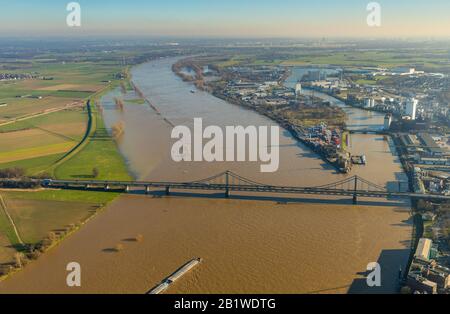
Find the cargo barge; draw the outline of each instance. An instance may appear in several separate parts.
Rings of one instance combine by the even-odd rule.
[[[169,288],[172,284],[198,265],[202,262],[202,258],[197,258],[192,260],[185,264],[176,271],[171,275],[165,279],[159,284],[148,292],[147,294],[158,294],[162,293]]]

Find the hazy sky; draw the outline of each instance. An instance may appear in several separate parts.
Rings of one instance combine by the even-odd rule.
[[[81,7],[81,28],[69,28],[66,24],[66,5],[71,1],[61,0],[0,0],[0,36],[35,35],[122,35],[181,36],[200,37],[204,36],[227,37],[362,37],[370,38],[379,37],[450,37],[450,0],[379,0],[382,10],[381,27],[369,27],[366,22],[367,15],[366,6],[371,1],[359,0],[181,0],[79,0]]]

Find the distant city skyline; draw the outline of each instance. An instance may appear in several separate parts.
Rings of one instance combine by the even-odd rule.
[[[0,36],[30,36],[117,35],[195,37],[250,37],[273,38],[277,37],[294,38],[324,37],[390,38],[394,37],[415,38],[450,38],[450,0],[432,0],[428,1],[416,0],[380,0],[382,18],[380,27],[369,27],[366,22],[367,16],[366,5],[372,1],[362,0],[348,0],[344,1],[328,0],[307,1],[301,0],[229,0],[225,1],[203,0],[168,0],[164,1],[142,0],[116,1],[84,0],[75,1],[81,4],[81,27],[69,28],[66,24],[67,11],[65,6],[72,1],[50,0],[32,1],[20,0],[9,1],[0,0]]]

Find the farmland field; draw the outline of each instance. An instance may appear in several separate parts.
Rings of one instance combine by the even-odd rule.
[[[98,208],[97,204],[84,202],[72,202],[45,200],[26,200],[12,197],[6,197],[6,202],[9,211],[18,228],[22,238],[25,243],[36,243],[44,238],[49,231],[56,231],[64,227],[69,224],[82,222],[90,216]]]
[[[50,59],[11,62],[0,66],[14,68],[7,73],[31,73],[35,76],[31,79],[7,81],[0,81],[0,161],[0,169],[20,167],[29,176],[42,174],[52,176],[73,178],[91,174],[94,167],[99,169],[99,177],[117,179],[129,178],[127,170],[114,142],[103,125],[101,114],[94,113],[95,121],[84,144],[78,148],[87,131],[89,117],[86,108],[86,101],[112,84],[117,85],[116,74],[122,71],[122,67],[114,62],[57,62]],[[27,246],[39,243],[51,232],[62,235],[69,226],[78,226],[118,195],[114,193],[102,193],[82,191],[61,191],[0,191],[7,209],[0,208],[0,266],[13,263],[16,252],[24,250]],[[12,224],[11,219],[16,227],[18,234],[26,246],[21,244]],[[78,147],[76,151],[71,152],[74,147]]]
[[[75,108],[44,115],[13,123],[0,126],[0,133],[23,130],[33,128],[40,128],[56,132],[58,131],[64,134],[73,134],[79,133],[78,129],[86,124],[87,118],[87,114],[84,109]]]
[[[11,247],[11,244],[8,239],[3,233],[4,232],[0,232],[0,264],[2,264],[10,262],[13,258],[14,254],[16,251],[15,249]],[[0,215],[4,215],[1,212]]]
[[[60,97],[49,96],[42,99],[22,98],[4,98],[0,100],[8,105],[0,108],[0,125],[12,119],[16,119],[21,117],[39,113],[51,109],[62,108],[68,105],[74,104],[80,101],[78,98]]]
[[[409,50],[392,52],[388,50],[372,51],[357,51],[317,52],[313,54],[301,54],[297,55],[293,53],[284,60],[280,60],[274,57],[270,59],[253,56],[252,59],[254,65],[270,65],[279,64],[287,66],[324,65],[331,65],[351,67],[381,67],[392,68],[402,66],[408,66],[415,67],[421,70],[436,72],[450,72],[450,62],[448,59],[448,51],[444,50],[440,51],[439,50],[426,54]]]
[[[118,195],[114,193],[105,193],[82,191],[39,191],[33,192],[9,191],[7,192],[1,192],[9,213],[14,222],[21,237],[25,244],[30,245],[38,243],[50,232],[58,233],[62,231],[70,225],[80,225],[104,206],[115,198]],[[21,246],[3,210],[0,211],[0,265],[12,262],[13,257],[16,250],[10,245],[14,245],[17,249]]]
[[[0,127],[0,168],[21,167],[28,171],[29,174],[35,174],[36,160],[38,157],[42,161],[48,161],[53,162],[55,158],[42,159],[42,158],[62,154],[68,151],[80,141],[86,129],[87,117],[87,113],[81,109],[72,109],[57,112],[18,122]],[[29,159],[30,163],[25,162]],[[51,163],[46,166],[51,166]]]
[[[7,72],[14,73],[33,73],[35,78],[15,81],[4,81],[0,82],[0,102],[7,105],[0,108],[0,123],[26,115],[44,111],[50,109],[59,108],[77,102],[83,102],[92,95],[107,86],[114,78],[114,74],[121,72],[121,67],[115,64],[109,63],[79,62],[68,63],[62,62],[49,63],[45,62],[34,61],[29,63],[20,64],[21,69]]]

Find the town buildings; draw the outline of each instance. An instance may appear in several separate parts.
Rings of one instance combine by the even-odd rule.
[[[406,285],[411,289],[413,293],[430,294],[435,294],[439,293],[446,294],[450,293],[450,269],[439,265],[435,259],[438,253],[431,239],[423,238],[419,240],[419,242],[414,257],[413,261],[407,276]]]

